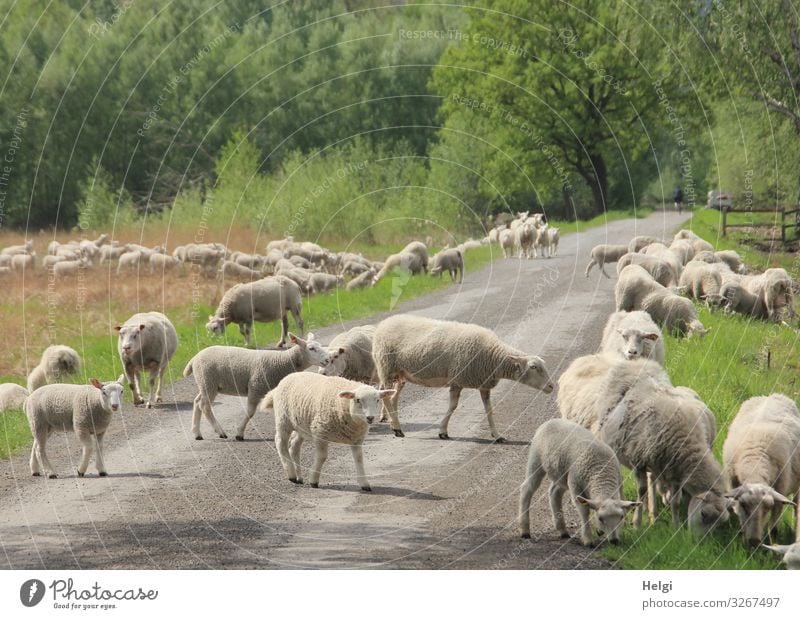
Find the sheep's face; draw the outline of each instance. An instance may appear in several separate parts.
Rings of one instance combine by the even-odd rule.
[[[783,559],[782,560],[788,570],[800,570],[800,542],[789,545],[765,545],[764,547],[782,555]]]
[[[345,348],[341,348],[330,350],[329,349],[327,358],[320,364],[319,373],[326,376],[341,376],[346,366],[346,360],[345,358],[346,352]]]
[[[359,418],[371,424],[377,415],[380,401],[395,395],[396,389],[379,390],[369,386],[365,385],[357,388],[355,391],[342,391],[337,395],[341,398],[350,400],[350,413],[353,418]]]
[[[518,364],[519,375],[518,382],[534,388],[539,389],[548,394],[554,390],[554,386],[543,360],[537,356],[531,356],[521,360]]]
[[[643,332],[642,330],[631,328],[617,330],[623,341],[623,355],[629,360],[645,357],[650,357],[654,346],[659,338],[659,334],[651,332]]]
[[[688,514],[689,529],[696,535],[705,535],[714,527],[727,521],[729,517],[728,509],[731,505],[730,499],[719,494],[713,491],[709,491],[690,498]]]
[[[594,511],[596,515],[597,527],[600,533],[613,544],[619,543],[621,531],[624,525],[625,517],[628,511],[640,505],[640,502],[627,501],[610,498],[596,501],[579,496],[575,499],[580,503],[584,504]]]
[[[744,484],[725,495],[734,500],[734,512],[738,517],[745,541],[752,546],[759,546],[764,535],[766,527],[774,508],[780,509],[783,505],[794,504],[786,497],[782,495],[766,484]]]
[[[213,335],[218,336],[222,336],[225,331],[225,327],[226,327],[224,318],[212,316],[209,316],[209,320],[206,325],[206,329]]]
[[[123,355],[130,358],[141,351],[142,335],[146,327],[143,323],[138,325],[124,326],[116,326],[115,329],[119,335],[119,347]]]
[[[705,335],[711,331],[710,327],[709,329],[705,328],[703,324],[698,320],[694,319],[687,326],[687,332],[689,337],[698,337],[702,339]]]
[[[328,359],[329,355],[327,350],[316,339],[314,333],[309,333],[306,341],[290,333],[289,338],[292,343],[305,349],[307,360],[309,365],[323,365]]]
[[[91,384],[96,388],[100,390],[103,403],[103,407],[106,411],[113,412],[118,411],[121,405],[123,386],[120,382],[114,381],[103,384],[96,379],[92,379]]]

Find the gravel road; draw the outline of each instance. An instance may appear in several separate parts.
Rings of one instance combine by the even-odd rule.
[[[450,424],[450,442],[437,439],[437,425],[447,406],[447,391],[407,386],[402,394],[400,416],[406,438],[393,438],[387,424],[374,423],[365,446],[366,469],[374,491],[362,494],[357,487],[349,449],[332,447],[319,489],[288,483],[283,474],[272,439],[274,428],[271,415],[257,414],[249,426],[245,442],[217,439],[204,421],[205,441],[194,441],[190,429],[194,381],[179,379],[182,368],[172,367],[173,385],[164,389],[165,403],[154,411],[125,405],[106,437],[107,478],[98,478],[92,467],[84,479],[74,474],[81,450],[74,436],[55,435],[48,444],[50,458],[61,476],[54,480],[30,477],[26,453],[0,463],[0,560],[5,567],[17,569],[346,568],[500,568],[591,569],[613,567],[596,552],[557,538],[547,509],[546,490],[537,492],[532,510],[533,540],[518,539],[515,529],[517,495],[527,456],[527,443],[540,423],[557,415],[555,397],[504,380],[493,392],[496,424],[509,443],[492,445],[478,392],[465,391]],[[490,328],[511,345],[543,357],[555,378],[573,358],[595,351],[606,316],[613,310],[613,279],[582,276],[591,247],[599,243],[625,243],[635,234],[670,235],[686,216],[662,212],[641,220],[625,220],[562,238],[558,257],[548,260],[501,260],[466,276],[464,282],[400,305],[394,310],[432,317],[474,322]],[[217,417],[230,436],[244,410],[240,398],[220,396],[215,407]],[[318,331],[323,342],[354,324],[380,321],[380,315]],[[575,514],[568,505],[568,524],[575,529]]]

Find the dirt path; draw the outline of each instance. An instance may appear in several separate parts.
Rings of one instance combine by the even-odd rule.
[[[274,428],[271,415],[258,414],[249,427],[245,443],[218,439],[204,424],[205,441],[195,441],[190,433],[191,401],[195,392],[194,381],[179,380],[164,392],[168,403],[153,412],[126,405],[106,438],[108,478],[74,476],[80,450],[73,436],[55,435],[47,450],[61,477],[54,480],[30,477],[26,453],[0,464],[0,561],[7,568],[269,568],[292,567],[492,568],[610,568],[596,552],[556,539],[543,491],[534,496],[534,540],[520,540],[515,533],[517,490],[522,478],[529,440],[540,422],[557,415],[555,397],[504,381],[493,393],[496,421],[508,444],[492,445],[478,393],[466,391],[450,425],[450,442],[437,439],[437,426],[446,408],[447,391],[405,387],[400,412],[406,439],[394,439],[386,424],[374,424],[365,447],[366,468],[374,490],[370,495],[357,490],[349,449],[333,447],[319,490],[286,482],[272,440]],[[501,260],[466,277],[464,283],[409,302],[395,309],[432,317],[474,322],[494,329],[502,339],[523,350],[543,356],[555,377],[574,357],[595,351],[605,318],[613,308],[613,279],[582,277],[590,247],[602,242],[625,242],[635,234],[669,234],[684,218],[670,212],[635,221],[622,221],[562,239],[558,257],[548,260]],[[244,409],[239,398],[220,396],[214,410],[230,436]],[[323,342],[354,322],[318,331]],[[568,508],[569,523],[574,527],[574,513]],[[170,368],[176,380],[182,368]]]

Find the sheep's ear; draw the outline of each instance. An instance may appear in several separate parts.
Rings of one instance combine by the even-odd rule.
[[[629,511],[641,505],[641,501],[620,501],[620,505],[624,510]]]
[[[356,394],[352,391],[342,391],[338,393],[338,397],[345,399],[354,399]]]
[[[288,336],[290,340],[293,344],[298,344],[299,342],[299,338],[295,335],[289,331]]]
[[[337,355],[341,355],[345,353],[345,348],[341,347],[340,347],[337,352]]]
[[[772,495],[775,501],[782,504],[795,506],[795,502],[794,502],[785,496],[779,493],[773,489],[772,491]]]
[[[378,391],[379,397],[380,400],[385,399],[389,397],[393,397],[396,393],[396,389],[388,389],[384,390],[380,390]]]
[[[597,509],[597,503],[583,496],[579,495],[574,499],[579,503],[587,506],[591,509]]]
[[[124,373],[118,377],[117,381],[120,385],[124,385],[125,381],[126,378]]]
[[[659,339],[659,335],[656,333],[648,333],[644,335],[644,338],[652,341],[656,341]]]
[[[92,386],[96,387],[98,389],[102,389],[103,386],[101,382],[96,378],[92,378],[90,382]]]
[[[740,486],[735,488],[728,492],[723,495],[725,498],[729,498],[735,500],[737,500],[741,495],[744,489]]]
[[[146,327],[146,325],[144,324],[140,324],[139,327],[140,331],[143,331]]]
[[[120,332],[122,328],[122,326],[118,324],[113,327],[113,331]]]

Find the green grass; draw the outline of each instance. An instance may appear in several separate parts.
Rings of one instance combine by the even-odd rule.
[[[619,220],[637,218],[645,218],[653,213],[653,209],[649,207],[640,207],[633,209],[608,211],[589,220],[576,220],[568,221],[550,220],[549,226],[559,228],[561,234],[576,233],[607,224]]]
[[[27,419],[23,411],[19,410],[12,410],[0,415],[0,459],[4,459],[17,452],[27,447],[31,441],[31,435]]]

